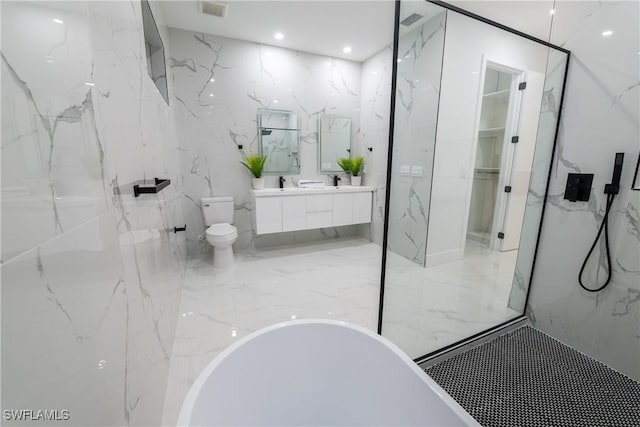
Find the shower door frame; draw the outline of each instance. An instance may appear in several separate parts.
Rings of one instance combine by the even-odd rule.
[[[531,284],[535,273],[537,256],[540,243],[540,237],[545,215],[549,190],[556,151],[566,89],[566,85],[571,57],[571,52],[566,49],[463,9],[440,0],[424,0],[428,3],[431,3],[452,12],[456,12],[484,23],[567,54],[564,70],[563,82],[551,154],[551,159],[548,173],[532,263],[523,312],[518,316],[440,348],[414,359],[417,364],[461,346],[516,322],[526,319],[526,308],[528,304]],[[389,208],[391,192],[392,169],[397,81],[398,62],[392,59],[392,71],[388,147],[384,221],[382,251],[382,259],[377,334],[382,335],[383,316],[389,223]],[[401,0],[395,0],[394,34],[393,47],[393,59],[397,58],[399,51],[399,28],[400,24]],[[445,40],[446,38],[446,23],[445,25]],[[438,105],[441,100],[438,96]],[[438,118],[436,117],[436,129]]]

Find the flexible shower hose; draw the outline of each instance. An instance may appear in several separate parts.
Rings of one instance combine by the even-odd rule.
[[[612,269],[610,247],[609,240],[608,223],[609,215],[616,193],[607,193],[607,202],[602,224],[600,227],[595,239],[582,265],[578,278],[580,286],[585,290],[589,292],[598,292],[606,288],[612,279]],[[607,277],[605,282],[599,287],[595,289],[591,289],[586,287],[583,282],[582,277],[583,274],[589,259],[593,253],[597,244],[604,229],[605,246],[607,261]]]

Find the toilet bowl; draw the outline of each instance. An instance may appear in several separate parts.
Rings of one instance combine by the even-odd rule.
[[[201,208],[206,229],[205,235],[207,241],[213,248],[213,263],[214,267],[226,268],[233,264],[233,251],[232,246],[238,236],[237,229],[232,225],[234,205],[232,197],[201,198]]]
[[[213,256],[213,261],[214,267],[227,267],[233,264],[233,253],[232,246],[238,236],[236,227],[233,226],[227,223],[222,223],[220,224],[214,224],[208,227],[206,231],[206,239],[209,244],[213,246],[214,251]]]

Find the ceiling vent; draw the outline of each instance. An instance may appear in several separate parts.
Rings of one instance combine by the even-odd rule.
[[[200,9],[202,13],[213,16],[224,18],[227,12],[227,3],[220,2],[206,1],[200,1]]]
[[[399,23],[407,27],[411,26],[413,24],[422,18],[423,16],[419,14],[415,13],[413,13]]]

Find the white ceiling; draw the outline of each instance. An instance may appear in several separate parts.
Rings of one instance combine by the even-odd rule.
[[[201,14],[199,1],[189,0],[181,1],[154,1],[153,9],[158,21],[170,27],[217,35],[318,54],[362,62],[393,42],[394,2],[390,0],[330,1],[307,0],[285,1],[250,1],[234,0],[228,1],[227,15],[223,18]],[[275,40],[274,35],[278,31],[285,35],[284,40]],[[352,47],[351,53],[343,53],[344,46]]]
[[[449,3],[466,10],[543,40],[548,41],[550,32],[552,17],[550,13],[554,6],[554,0],[449,0]]]

